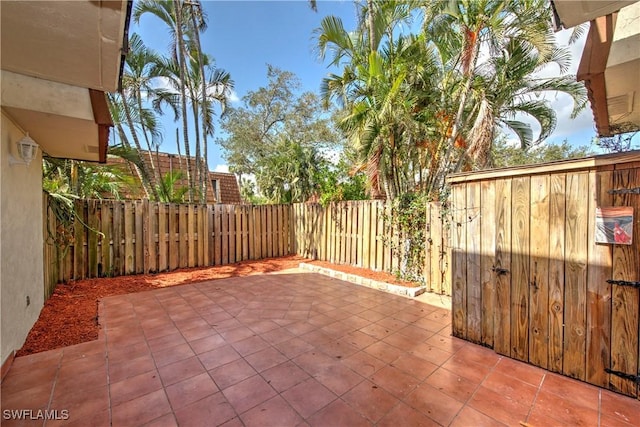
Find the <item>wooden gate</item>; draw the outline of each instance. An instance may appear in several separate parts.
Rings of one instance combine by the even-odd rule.
[[[453,332],[455,336],[493,348],[496,352],[559,373],[638,398],[639,353],[640,257],[640,152],[634,152],[520,168],[455,175],[448,179],[452,186],[451,215]],[[633,207],[632,245],[596,243],[596,209],[607,207]]]

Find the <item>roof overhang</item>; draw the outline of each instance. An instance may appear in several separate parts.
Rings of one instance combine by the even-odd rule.
[[[552,0],[551,3],[555,13],[556,23],[556,27],[571,28],[581,24],[589,22],[599,17],[608,15],[613,13],[628,5],[633,4],[635,0],[630,1],[610,0],[584,0],[580,1],[572,0]]]
[[[109,128],[113,125],[106,103],[105,92],[115,92],[119,86],[131,7],[131,1],[4,1],[0,2],[1,29],[2,109],[17,125],[30,134],[46,153],[52,156],[105,162]]]
[[[586,43],[577,73],[577,80],[585,82],[598,134],[602,136],[610,136],[622,133],[640,130],[640,26],[636,23],[640,22],[640,4],[636,1],[560,1],[552,2],[558,19],[566,29],[586,22],[590,22]]]

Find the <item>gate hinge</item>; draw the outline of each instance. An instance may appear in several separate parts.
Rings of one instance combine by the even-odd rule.
[[[627,286],[636,288],[640,288],[640,281],[631,281],[619,280],[615,280],[609,279],[611,280],[607,280],[607,283],[615,285],[623,286]]]
[[[622,194],[640,194],[640,187],[635,187],[637,188],[631,188],[613,189],[608,191],[608,193],[613,195]]]
[[[612,370],[608,368],[605,368],[605,372],[634,382],[640,385],[640,376],[636,375],[629,374],[619,371]]]

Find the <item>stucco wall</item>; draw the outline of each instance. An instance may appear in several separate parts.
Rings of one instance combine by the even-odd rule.
[[[0,314],[1,323],[0,344],[0,360],[3,364],[13,351],[21,347],[29,331],[37,319],[43,304],[43,242],[41,153],[38,149],[38,156],[29,166],[9,163],[10,154],[15,154],[15,143],[24,135],[2,111],[0,131],[1,135],[0,158]]]

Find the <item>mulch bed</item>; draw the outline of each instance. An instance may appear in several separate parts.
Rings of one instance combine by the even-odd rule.
[[[16,356],[23,356],[90,341],[98,339],[98,329],[97,314],[98,300],[105,297],[138,292],[172,286],[239,276],[245,276],[279,271],[297,267],[302,262],[310,263],[344,272],[394,284],[412,286],[406,282],[402,282],[389,273],[377,272],[366,269],[320,261],[313,261],[297,256],[282,257],[252,261],[245,261],[234,264],[204,268],[182,269],[165,273],[79,280],[57,286],[53,294],[46,302],[36,323],[31,330],[22,348],[17,352]]]

